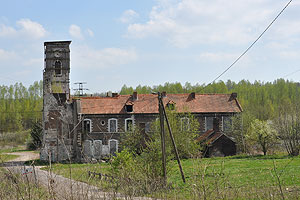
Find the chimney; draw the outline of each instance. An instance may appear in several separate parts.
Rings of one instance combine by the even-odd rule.
[[[118,93],[112,93],[112,97],[117,97],[118,95]]]
[[[196,98],[195,93],[196,92],[194,92],[190,93],[190,95],[191,99],[195,99]]]
[[[219,125],[219,119],[215,117],[214,119],[213,117],[213,130],[216,132],[218,132],[220,127],[219,128],[220,123]]]
[[[138,99],[138,95],[136,91],[134,93],[133,91],[132,100],[134,101]]]
[[[163,91],[161,94],[161,95],[163,98],[166,97],[166,91]]]
[[[229,101],[235,100],[237,97],[237,93],[232,93],[230,97]]]

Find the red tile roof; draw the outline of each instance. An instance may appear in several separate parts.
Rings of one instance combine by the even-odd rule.
[[[208,145],[212,144],[217,140],[223,135],[225,134],[219,131],[217,131],[217,132],[212,129],[211,129],[202,134],[197,138],[196,139],[197,142],[204,142]]]
[[[84,97],[80,98],[80,113],[85,114],[117,114],[126,113],[124,106],[126,104],[133,104],[133,112],[131,112],[135,114],[142,113],[158,113],[158,100],[157,95],[153,94],[138,94],[138,99],[133,101],[132,95],[119,95],[115,97]],[[196,94],[195,98],[191,98],[190,94],[167,94],[163,99],[165,105],[171,101],[175,103],[175,107],[178,112],[205,113],[228,113],[226,112],[234,113],[243,111],[236,98],[232,100],[230,98],[231,94]]]

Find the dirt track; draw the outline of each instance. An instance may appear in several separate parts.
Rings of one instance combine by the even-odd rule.
[[[39,169],[39,167],[28,166],[24,166],[24,162],[30,160],[38,159],[40,154],[28,151],[23,152],[8,153],[12,155],[17,155],[20,157],[10,160],[3,165],[11,172],[16,174],[20,174],[28,179],[35,184],[41,185],[49,190],[50,194],[52,194],[54,199],[94,199],[132,199],[136,200],[140,199],[149,200],[152,198],[140,197],[125,197],[119,193],[105,192],[102,191],[98,188],[79,181],[75,181],[53,173]],[[24,171],[29,172],[24,175]]]
[[[39,158],[39,154],[35,152],[29,151],[25,151],[23,152],[19,152],[7,153],[5,154],[12,155],[17,155],[18,157],[9,161],[10,162],[23,162],[31,160],[34,160]]]

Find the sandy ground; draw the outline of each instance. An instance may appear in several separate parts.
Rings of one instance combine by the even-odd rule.
[[[9,154],[20,156],[5,163],[4,166],[6,169],[12,173],[21,174],[24,178],[28,178],[32,182],[39,186],[40,185],[48,189],[49,193],[53,195],[53,199],[75,199],[73,200],[85,199],[132,199],[136,200],[141,199],[145,200],[149,200],[152,198],[140,197],[125,197],[119,193],[107,192],[103,192],[98,188],[79,181],[75,181],[53,173],[39,169],[39,167],[29,166],[25,166],[24,163],[25,161],[37,159],[39,158],[39,154],[34,152],[26,151],[20,152],[8,153]]]

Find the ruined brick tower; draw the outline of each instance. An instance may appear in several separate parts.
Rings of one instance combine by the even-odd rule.
[[[69,77],[70,71],[70,51],[69,46],[72,41],[58,41],[54,42],[44,42],[44,61],[43,84],[43,146],[41,152],[41,160],[61,161],[71,159],[72,155],[72,141],[73,137],[72,131],[74,127],[73,118],[73,109],[70,99]]]

